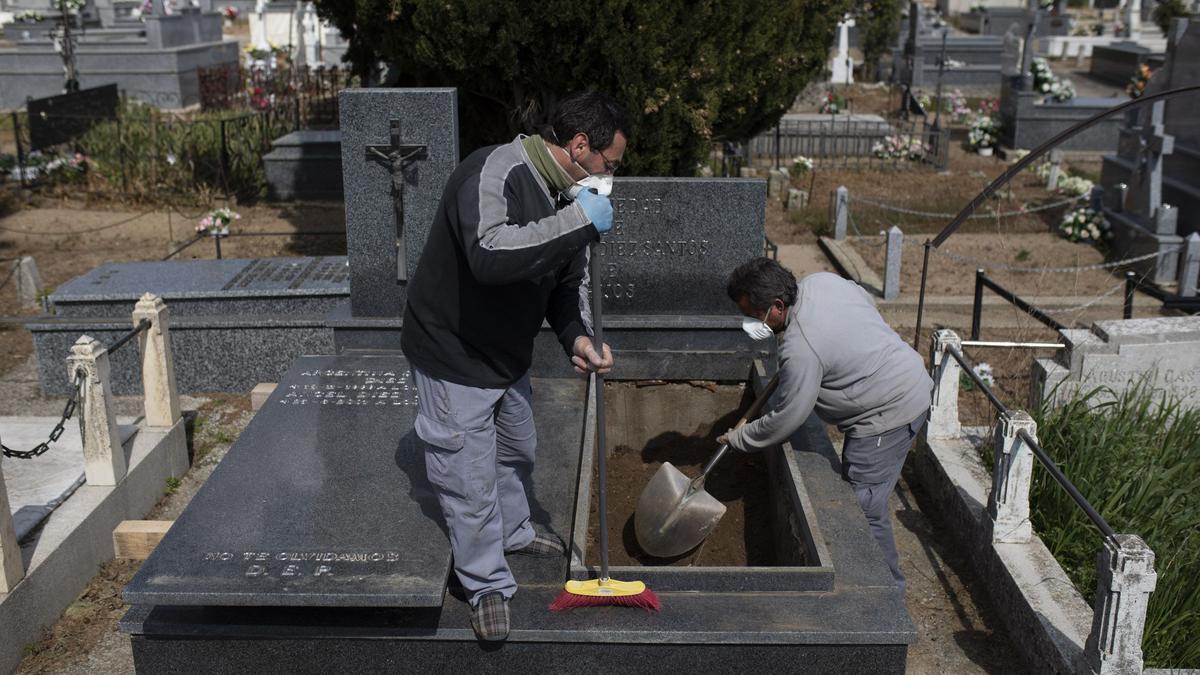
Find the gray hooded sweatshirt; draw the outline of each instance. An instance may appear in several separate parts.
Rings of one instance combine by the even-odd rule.
[[[835,424],[847,437],[858,438],[877,435],[909,423],[929,409],[933,383],[924,366],[922,357],[902,340],[881,317],[867,293],[856,284],[831,273],[816,273],[799,280],[796,304],[789,308],[784,332],[778,336],[779,382],[771,412],[729,434],[730,445],[741,451],[758,451],[786,441],[814,411],[827,423]]]

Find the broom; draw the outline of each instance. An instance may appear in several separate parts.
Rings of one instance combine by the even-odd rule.
[[[598,500],[600,564],[600,575],[598,579],[582,581],[568,580],[564,589],[548,607],[553,612],[581,607],[610,605],[642,608],[655,611],[661,609],[661,604],[657,596],[640,581],[620,581],[609,578],[608,539],[606,493],[606,453],[604,399],[604,376],[598,372],[594,376],[594,397],[596,412],[596,444],[598,459],[599,496]],[[594,244],[589,254],[589,269],[593,331],[593,345],[598,355],[603,359],[602,314],[602,290],[599,285],[599,263]]]

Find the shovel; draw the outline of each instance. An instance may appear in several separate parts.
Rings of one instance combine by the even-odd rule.
[[[728,444],[723,444],[707,463],[700,476],[691,480],[669,462],[664,462],[641,493],[634,516],[636,537],[642,550],[651,556],[667,558],[682,555],[702,542],[714,528],[726,511],[726,506],[703,490],[707,475],[729,450]],[[778,384],[778,374],[776,374],[743,417],[738,420],[735,429],[745,425],[747,421],[757,415]]]

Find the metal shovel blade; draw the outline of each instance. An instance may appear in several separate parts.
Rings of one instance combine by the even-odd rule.
[[[695,547],[705,539],[726,512],[726,506],[710,495],[699,485],[693,487],[693,481],[668,462],[664,462],[641,493],[635,514],[635,533],[641,549],[651,556],[668,558],[681,555]]]

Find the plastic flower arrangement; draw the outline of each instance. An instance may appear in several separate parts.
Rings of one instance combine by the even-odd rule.
[[[819,114],[837,114],[841,112],[847,107],[844,97],[837,95],[832,92],[828,92],[825,96],[818,110]]]
[[[814,163],[812,159],[808,157],[800,155],[793,158],[791,173],[792,176],[797,177],[803,176],[804,174],[813,169]]]
[[[971,111],[967,103],[966,98],[959,89],[955,88],[946,102],[946,111],[952,114],[955,121],[963,121],[969,118]]]
[[[232,21],[237,19],[239,15],[239,11],[236,6],[228,5],[222,8],[221,12],[225,19]]]
[[[1085,207],[1073,210],[1064,215],[1063,219],[1058,228],[1061,235],[1072,242],[1101,243],[1111,236],[1108,225],[1101,214],[1090,208]]]
[[[973,367],[972,371],[984,385],[990,388],[994,386],[994,375],[992,367],[987,362],[982,362]],[[974,391],[977,387],[975,382],[965,371],[960,374],[960,389],[967,391]]]
[[[998,137],[998,126],[994,118],[990,115],[977,115],[971,122],[968,134],[968,142],[971,148],[975,149],[995,147]]]
[[[205,234],[216,237],[221,237],[229,235],[229,226],[233,221],[240,220],[241,215],[227,208],[220,208],[212,211],[200,220],[195,229],[200,236]]]
[[[1125,89],[1130,98],[1136,99],[1141,97],[1153,73],[1147,64],[1141,64],[1138,69],[1137,73],[1131,78],[1129,83]]]
[[[875,156],[881,159],[903,159],[911,161],[917,161],[923,159],[930,150],[920,139],[908,134],[887,136],[873,145],[872,151]]]
[[[1073,85],[1069,79],[1061,79],[1053,73],[1045,58],[1035,58],[1032,63],[1031,70],[1033,78],[1033,91],[1044,95],[1043,100],[1052,100],[1058,102],[1069,101],[1075,97],[1075,91]]]
[[[1057,185],[1057,189],[1062,193],[1073,196],[1081,196],[1088,193],[1092,190],[1094,185],[1092,181],[1078,176],[1060,175]]]

